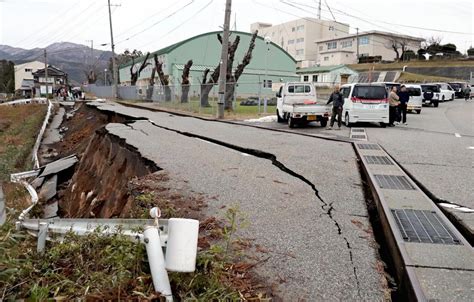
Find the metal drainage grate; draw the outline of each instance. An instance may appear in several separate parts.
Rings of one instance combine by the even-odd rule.
[[[380,150],[380,147],[378,145],[374,144],[357,144],[357,145],[360,149],[375,150]]]
[[[436,212],[427,210],[395,209],[390,209],[396,221],[398,227],[404,240],[408,242],[423,243],[446,244],[451,244],[458,245],[462,244],[458,238],[451,232],[449,228],[437,214]]]
[[[364,135],[352,135],[351,138],[358,139],[366,139],[366,136]]]
[[[393,164],[389,158],[385,156],[364,156],[364,157],[368,164],[388,165],[393,165]]]
[[[380,188],[385,189],[406,190],[415,190],[415,188],[408,180],[405,176],[389,175],[374,175],[375,178]]]
[[[361,128],[355,128],[357,129],[352,128],[352,132],[365,132],[365,129]]]

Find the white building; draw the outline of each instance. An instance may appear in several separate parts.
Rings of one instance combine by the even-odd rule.
[[[349,34],[349,25],[333,21],[329,21],[312,18],[304,18],[276,25],[259,22],[251,24],[251,32],[258,30],[261,37],[270,37],[271,41],[281,47],[293,56],[298,63],[298,67],[307,67],[315,65],[318,60],[318,52],[317,45],[314,43],[316,40],[331,39]]]
[[[319,84],[324,85],[331,85],[344,83],[351,82],[357,77],[358,73],[344,65],[336,65],[334,66],[316,66],[304,68],[297,69],[297,74],[299,75],[302,82],[311,82],[317,85]]]
[[[30,81],[25,81],[26,84],[26,82],[30,82],[34,79],[33,74],[35,72],[40,69],[44,68],[44,63],[39,61],[31,61],[33,62],[28,62],[23,64],[17,65],[14,66],[15,86],[15,91],[21,88],[24,80],[32,80]]]
[[[391,45],[396,44],[401,58],[402,55],[401,44],[405,45],[407,50],[411,50],[415,52],[421,48],[421,43],[425,40],[421,38],[387,32],[375,31],[359,32],[359,46],[357,44],[357,34],[350,34],[333,38],[321,39],[316,41],[319,58],[318,65],[323,66],[328,66],[344,64],[357,64],[357,46],[359,49],[359,57],[376,56],[380,56],[381,60],[392,61],[396,59],[396,54]]]

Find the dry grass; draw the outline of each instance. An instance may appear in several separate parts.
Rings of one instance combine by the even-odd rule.
[[[352,69],[358,71],[367,71],[373,68],[376,70],[401,70],[404,66],[413,67],[463,67],[470,66],[474,67],[474,60],[439,60],[435,61],[420,61],[398,62],[385,64],[381,63],[352,64],[346,66]]]
[[[451,82],[456,80],[456,79],[438,76],[430,76],[412,73],[406,72],[402,72],[398,80],[398,82],[405,83],[418,83],[439,82]],[[462,81],[464,80],[460,80],[458,81]]]

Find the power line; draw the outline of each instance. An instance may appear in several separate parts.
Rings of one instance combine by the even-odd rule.
[[[70,6],[56,15],[54,16],[56,17],[50,18],[54,21],[50,22],[46,22],[46,23],[42,28],[43,31],[60,20],[62,20],[58,17],[63,17],[63,13],[70,11],[72,7],[73,7],[80,1],[78,0],[77,0]],[[38,35],[37,28],[33,28],[36,30],[34,32],[20,40],[15,43],[11,43],[17,45],[31,38],[36,36],[36,38],[38,38],[37,33]],[[40,38],[46,37],[45,36],[49,33],[45,32],[44,31],[42,36],[40,33]]]
[[[165,34],[157,38],[159,39],[163,38],[167,36],[195,17],[203,11],[213,3],[213,0],[211,0],[205,5],[195,13],[188,18],[184,20],[184,21],[180,23]],[[145,47],[145,46],[149,45],[155,41],[151,41],[138,47],[139,48]]]
[[[80,16],[85,12],[95,6],[95,5],[100,2],[93,2],[89,5],[78,14],[75,17],[76,22],[73,22],[69,23],[65,26],[61,27],[61,29],[56,32],[52,35],[48,33],[45,37],[36,39],[31,42],[31,45],[37,44],[46,43],[46,41],[53,41],[59,36],[63,34],[74,25],[79,22],[82,22],[79,17]],[[60,20],[65,21],[64,17]]]
[[[163,13],[170,8],[182,1],[183,0],[178,0],[171,5],[149,16],[144,18],[144,19],[148,20],[149,19],[157,16]],[[118,37],[125,35],[125,33],[130,32],[131,30],[136,28],[143,24],[143,20],[142,22],[138,23],[131,27],[123,31],[117,35],[115,36]]]
[[[146,28],[132,35],[125,39],[119,41],[115,43],[116,45],[134,38],[135,37],[141,34],[157,25],[166,20],[177,14],[179,12],[184,9],[190,5],[195,1],[193,0],[192,0],[186,4],[170,14],[163,18],[164,19],[159,20]]]

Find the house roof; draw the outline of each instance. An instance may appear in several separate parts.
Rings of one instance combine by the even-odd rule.
[[[389,32],[379,31],[374,30],[372,31],[360,32],[358,35],[360,37],[370,35],[379,35],[391,37],[397,37],[405,39],[418,41],[420,42],[425,41],[425,39],[417,37],[415,37],[407,35],[402,35],[394,33]],[[358,34],[350,34],[348,35],[342,36],[328,39],[318,40],[314,42],[316,43],[320,43],[339,40],[356,37],[357,35]]]
[[[341,65],[323,66],[316,66],[304,68],[297,69],[297,74],[312,73],[317,73],[328,72],[343,68],[351,69],[346,66],[347,65],[342,64]]]
[[[222,31],[216,31],[212,32],[209,32],[198,35],[181,41],[163,48],[149,54],[151,59],[155,55],[161,55],[169,53],[175,49],[191,41],[204,36],[209,35],[217,35],[218,33],[222,33]],[[296,63],[296,60],[286,51],[277,44],[271,42],[269,43],[284,52],[289,58]],[[248,32],[236,31],[232,31],[229,33],[235,34],[251,36],[253,34]],[[134,64],[141,63],[145,59],[146,55],[135,59]],[[131,60],[126,63],[120,65],[118,69],[133,65]],[[264,40],[264,37],[257,36],[257,39]]]
[[[58,68],[51,65],[48,65],[48,75],[52,76],[55,75],[63,76],[67,76],[67,74],[63,71]],[[34,77],[35,76],[39,76],[44,74],[45,73],[45,69],[43,68],[44,69],[39,69],[35,72],[32,73]]]

